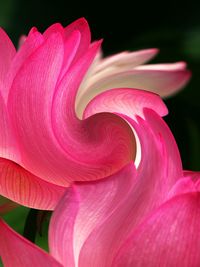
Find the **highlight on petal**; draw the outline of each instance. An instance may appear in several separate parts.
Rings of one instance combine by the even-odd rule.
[[[22,237],[10,228],[7,224],[0,220],[0,256],[5,267],[39,267],[43,266],[54,267],[63,267],[58,262],[45,252],[27,240]]]
[[[113,263],[113,266],[122,267],[126,266],[127,267],[172,267],[196,267],[200,265],[200,255],[198,252],[200,249],[200,223],[199,225],[200,217],[200,193],[194,192],[196,193],[189,193],[177,196],[168,201],[157,210],[136,229],[118,253],[118,255]]]
[[[64,192],[66,188],[60,186],[49,183],[35,176],[21,167],[17,164],[11,161],[4,159],[0,158],[0,194],[7,198],[8,198],[22,205],[27,206],[32,208],[48,210],[53,210],[57,204]]]

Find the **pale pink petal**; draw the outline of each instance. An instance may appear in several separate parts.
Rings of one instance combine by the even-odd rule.
[[[3,94],[4,88],[4,84],[7,73],[9,69],[14,56],[15,56],[16,52],[15,48],[11,41],[7,35],[1,27],[0,30],[0,89],[2,94]]]
[[[186,69],[187,65],[186,63],[181,61],[181,62],[170,63],[156,64],[148,64],[135,67],[136,70],[162,70],[169,71],[182,70]]]
[[[44,266],[53,267],[63,267],[59,263],[44,251],[19,235],[15,232],[7,225],[0,219],[0,256],[5,267],[40,267]]]
[[[11,161],[0,158],[0,194],[7,198],[8,198],[22,205],[32,208],[48,210],[53,210],[57,204],[64,192],[65,188],[63,187],[48,183],[30,173],[17,164]]]
[[[83,113],[83,118],[86,118],[94,114],[102,112],[107,112],[123,114],[132,118],[136,116],[144,117],[143,110],[144,108],[148,108],[152,109],[157,112],[161,116],[165,116],[168,112],[167,108],[164,103],[159,96],[150,92],[134,89],[121,88],[108,90],[98,95],[93,99],[89,103]]]
[[[127,71],[109,75],[109,74],[105,75],[102,79],[93,76],[90,84],[84,92],[83,94],[80,94],[76,104],[78,116],[82,112],[88,103],[97,95],[109,89],[116,88],[134,88],[141,89],[153,92],[158,94],[163,97],[173,94],[179,91],[188,81],[191,75],[189,71],[184,69],[178,70],[170,70],[172,71],[164,70],[139,70],[127,70]],[[79,111],[79,106],[81,103],[81,108]]]
[[[6,106],[5,101],[1,95],[1,92],[0,94],[0,140],[0,157],[2,157],[13,160],[17,162],[21,161],[20,160],[20,155],[17,142],[16,141],[12,127],[11,123],[10,122]]]
[[[131,236],[120,251],[116,259],[112,265],[114,267],[157,267],[196,267],[200,266],[200,256],[199,252],[200,248],[200,194],[196,192],[197,193],[190,193],[181,195],[174,198],[165,203],[136,230],[132,234]]]
[[[56,208],[50,223],[49,238],[51,255],[53,256],[66,267],[80,266],[78,262],[79,253],[84,242],[96,226],[100,224],[105,220],[107,216],[111,214],[124,200],[131,190],[134,184],[135,176],[135,167],[131,164],[122,169],[117,175],[92,183],[82,183],[74,185],[73,187],[68,189],[64,197]],[[85,265],[86,266],[97,266],[91,263]],[[98,242],[93,248],[94,250],[99,246]],[[104,260],[102,257],[102,264]]]
[[[152,48],[154,49],[149,49],[141,50],[133,52],[122,52],[105,58],[101,60],[100,64],[96,67],[96,72],[104,71],[106,69],[110,67],[112,68],[115,67],[121,69],[129,69],[139,65],[143,64],[151,59],[158,53],[158,49]]]

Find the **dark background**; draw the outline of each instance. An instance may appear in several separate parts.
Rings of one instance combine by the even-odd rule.
[[[45,30],[49,25],[55,22],[60,22],[65,25],[80,17],[85,17],[88,21],[91,28],[93,39],[97,39],[104,38],[103,49],[106,55],[124,50],[133,50],[154,47],[158,47],[161,51],[159,55],[153,62],[169,62],[185,60],[193,74],[192,80],[184,90],[175,97],[166,100],[170,113],[166,119],[170,126],[175,136],[180,149],[183,161],[184,167],[195,170],[200,170],[200,124],[199,120],[200,112],[200,94],[199,90],[200,82],[200,21],[199,16],[200,10],[200,6],[197,1],[193,0],[187,1],[138,1],[134,0],[130,1],[104,1],[56,0],[52,1],[32,0],[0,0],[0,24],[8,33],[16,45],[21,34],[27,34],[31,27],[35,26],[41,31]]]

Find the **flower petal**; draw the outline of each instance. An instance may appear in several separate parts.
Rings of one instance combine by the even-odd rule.
[[[15,163],[11,161],[0,158],[0,194],[7,198],[8,198],[22,205],[32,208],[48,210],[53,210],[57,204],[64,192],[65,188],[57,185],[51,184],[35,176],[21,167]]]
[[[39,267],[43,266],[54,267],[63,267],[58,262],[45,252],[27,240],[25,239],[15,232],[6,224],[1,220],[0,221],[0,256],[5,267]]]
[[[141,142],[142,156],[141,161],[136,172],[132,164],[128,165],[117,173],[98,182],[82,183],[75,184],[66,194],[56,209],[50,225],[50,246],[52,255],[59,261],[64,264],[73,263],[72,266],[86,267],[91,266],[99,267],[110,266],[114,258],[116,253],[135,227],[137,227],[152,210],[159,206],[166,199],[169,190],[178,178],[182,175],[182,171],[180,159],[177,148],[172,135],[164,121],[152,110],[147,110],[144,112],[145,120],[138,117],[138,122],[133,122],[136,131]],[[69,248],[68,244],[72,244]]]
[[[17,162],[20,162],[20,154],[18,146],[9,118],[5,102],[0,92],[0,118],[1,116],[0,123],[0,157],[2,157],[13,160]]]
[[[51,254],[62,264],[67,267],[80,266],[78,263],[79,253],[85,241],[96,226],[102,223],[109,214],[113,212],[124,199],[131,189],[134,183],[135,171],[133,164],[130,164],[123,169],[117,174],[105,179],[91,183],[80,183],[75,185],[71,188],[67,189],[66,193],[55,210],[50,223],[49,236],[49,242]],[[92,267],[97,265],[91,264]],[[88,266],[86,262],[84,266]],[[97,243],[95,247],[99,245]]]
[[[181,195],[174,198],[165,203],[156,211],[135,231],[133,231],[132,235],[121,249],[115,261],[112,266],[121,267],[133,267],[156,267],[196,267],[200,265],[200,255],[198,252],[200,249],[200,223],[199,225],[200,217],[200,193],[190,193]]]
[[[158,94],[163,97],[176,93],[179,90],[187,83],[191,75],[189,71],[184,69],[172,70],[167,70],[141,69],[136,70],[129,70],[109,75],[110,74],[105,75],[102,79],[94,76],[92,81],[83,94],[80,94],[76,104],[78,110],[79,108],[80,102],[82,106],[81,111],[85,109],[83,108],[97,95],[109,89],[116,88],[134,88],[141,89],[153,92]]]
[[[130,189],[126,194],[126,197],[121,199],[113,212],[111,210],[105,219],[97,223],[93,231],[91,231],[90,235],[85,241],[80,253],[79,260],[79,267],[85,267],[89,265],[97,267],[110,266],[111,263],[117,251],[122,243],[134,228],[142,222],[143,218],[147,216],[151,211],[157,207],[166,199],[169,190],[182,173],[180,160],[177,148],[172,135],[167,126],[156,113],[150,110],[145,112],[145,122],[140,118],[137,125],[133,125],[140,139],[142,152],[142,158],[137,170],[137,174],[134,183]],[[107,192],[106,185],[105,186],[105,192]],[[116,179],[118,179],[116,174]]]
[[[114,68],[112,67],[116,67],[116,72],[117,70],[126,69],[130,69],[136,66],[143,64],[151,59],[158,53],[158,49],[154,49],[156,48],[152,49],[149,49],[141,50],[133,52],[124,52],[113,55],[109,57],[107,57],[101,60],[100,64],[96,67],[96,73],[97,73],[103,70],[109,69],[109,67]]]
[[[145,91],[141,90],[124,88],[120,89],[114,89],[108,90],[98,95],[93,99],[89,103],[83,113],[83,118],[86,118],[94,114],[102,112],[107,112],[123,114],[131,118],[135,118],[137,116],[144,117],[143,112],[143,108],[150,108],[154,110],[161,116],[165,116],[168,112],[167,108],[164,103],[158,95]]]
[[[7,73],[10,67],[12,61],[16,53],[15,47],[14,46],[9,38],[2,28],[0,28],[0,88],[2,95],[4,90],[4,85]]]
[[[73,22],[64,29],[64,34],[66,39],[68,39],[72,32],[75,31],[79,31],[81,35],[81,38],[79,47],[75,57],[73,61],[74,64],[83,54],[89,48],[91,40],[91,35],[89,26],[86,20],[87,19],[81,18]]]

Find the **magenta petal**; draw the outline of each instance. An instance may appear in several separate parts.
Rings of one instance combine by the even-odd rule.
[[[86,20],[87,19],[81,18],[73,22],[64,29],[65,40],[66,39],[68,39],[72,32],[77,31],[79,31],[81,35],[80,44],[76,55],[73,62],[77,61],[87,50],[89,48],[91,40],[91,35],[89,26]]]
[[[200,248],[200,193],[189,193],[178,196],[170,200],[163,205],[135,231],[132,234],[120,251],[112,266],[119,267],[156,267],[196,267],[200,266],[200,256],[199,252]]]
[[[7,225],[1,220],[0,221],[0,256],[4,265],[4,267],[40,267],[44,266],[53,267],[63,267],[58,262],[45,252],[38,247],[33,244],[25,239],[15,232]]]
[[[9,38],[2,28],[0,28],[0,89],[2,94],[4,94],[4,85],[7,73],[10,67],[12,61],[16,53],[15,47],[14,46]]]
[[[65,188],[63,187],[48,183],[30,173],[17,164],[11,161],[0,158],[0,194],[7,198],[8,198],[22,205],[38,209],[53,210],[57,204],[64,192]]]

